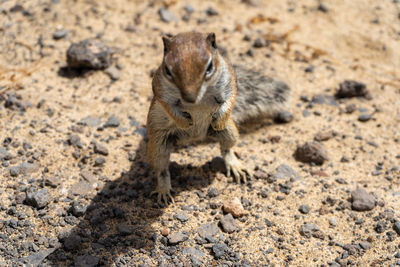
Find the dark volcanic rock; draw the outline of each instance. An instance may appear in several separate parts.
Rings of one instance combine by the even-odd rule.
[[[400,235],[400,221],[395,221],[394,225],[393,223],[393,228],[398,235]]]
[[[318,165],[322,165],[328,158],[327,152],[320,143],[316,142],[308,142],[301,146],[298,146],[295,152],[295,156],[296,160],[306,163],[314,163]]]
[[[301,226],[299,231],[301,235],[309,238],[312,236],[318,238],[323,239],[324,237],[323,233],[322,233],[317,225],[310,223],[306,223]]]
[[[26,204],[39,209],[44,208],[49,203],[50,199],[48,195],[48,190],[49,189],[45,188],[38,191],[37,191],[33,189],[29,190],[26,194],[25,202]]]
[[[284,110],[284,111],[279,112],[274,119],[275,122],[278,123],[288,123],[292,121],[294,117],[293,114],[288,111]]]
[[[233,214],[227,214],[222,218],[220,222],[222,227],[223,231],[227,233],[231,233],[237,231],[239,228],[235,221],[235,220],[232,215]]]
[[[97,40],[91,39],[87,39],[80,42],[72,44],[67,51],[67,62],[69,67],[76,68],[104,69],[111,65],[111,61],[112,54],[110,49],[101,42]]]
[[[110,127],[114,127],[114,128],[119,126],[120,125],[120,121],[119,120],[116,116],[112,115],[108,118],[108,119],[103,126],[105,128]]]
[[[41,264],[46,257],[55,251],[56,248],[49,248],[51,249],[47,249],[41,250],[30,255],[19,260],[21,261],[21,262],[26,264],[29,266],[35,267],[41,265]]]
[[[215,244],[212,248],[212,250],[214,254],[216,259],[218,259],[224,256],[226,252],[228,249],[227,245],[224,243],[217,243],[219,244]]]
[[[77,256],[75,260],[74,265],[76,267],[91,267],[98,266],[99,262],[100,262],[100,258],[90,255],[83,255],[81,256]]]
[[[211,237],[215,235],[219,232],[218,226],[214,223],[208,223],[200,225],[198,229],[197,230],[198,233],[201,238]]]
[[[177,233],[169,234],[168,239],[169,244],[174,245],[178,244],[188,239],[188,236],[186,234],[179,232]]]
[[[351,80],[345,80],[345,81],[339,84],[339,90],[336,92],[335,97],[340,98],[363,97],[364,97],[371,100],[371,96],[364,83],[359,82]]]
[[[94,147],[94,152],[98,154],[100,154],[106,156],[110,153],[109,152],[107,148],[107,147],[102,144],[101,143],[95,142]]]
[[[78,249],[80,247],[82,240],[82,238],[78,235],[74,233],[71,234],[65,238],[64,242],[64,246],[66,250],[70,250],[69,251]]]
[[[368,193],[363,189],[359,187],[358,186],[356,190],[351,192],[352,204],[352,209],[358,211],[367,211],[372,210],[375,206],[375,199],[372,195]]]

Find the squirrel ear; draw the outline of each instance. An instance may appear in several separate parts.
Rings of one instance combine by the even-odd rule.
[[[213,49],[217,49],[216,40],[216,38],[215,33],[211,32],[213,33],[209,33],[206,39],[209,44],[210,44]]]
[[[164,54],[168,51],[171,41],[171,40],[173,36],[172,34],[163,34],[162,37],[164,48]]]

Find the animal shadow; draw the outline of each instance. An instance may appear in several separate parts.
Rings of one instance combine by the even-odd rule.
[[[122,173],[118,179],[106,183],[102,190],[97,193],[91,201],[83,215],[79,219],[79,223],[67,234],[60,236],[61,246],[45,259],[52,266],[109,266],[115,264],[124,264],[123,255],[135,256],[137,251],[152,252],[161,229],[154,229],[152,225],[163,214],[164,208],[157,205],[154,197],[150,197],[150,193],[155,187],[154,175],[146,162],[146,142],[143,138],[137,149],[129,171]],[[184,190],[194,190],[203,188],[212,183],[215,175],[211,172],[210,161],[201,167],[195,167],[191,165],[182,165],[172,162],[170,168],[173,188],[176,196]]]

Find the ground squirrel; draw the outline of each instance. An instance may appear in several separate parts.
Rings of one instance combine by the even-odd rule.
[[[227,58],[223,56],[217,47],[215,33],[204,34],[196,32],[186,32],[174,36],[166,35],[162,37],[164,48],[164,55],[162,63],[155,73],[152,82],[152,88],[154,95],[149,109],[147,121],[148,145],[148,159],[157,176],[157,185],[156,190],[152,192],[158,194],[158,203],[174,202],[171,193],[171,185],[169,168],[170,154],[173,147],[187,144],[207,139],[217,141],[220,145],[221,152],[226,166],[228,177],[232,174],[238,184],[242,180],[246,183],[246,176],[252,173],[244,167],[232,150],[238,139],[239,135],[235,123],[241,123],[251,118],[261,116],[274,116],[283,110],[291,89],[284,83],[265,76],[257,72],[240,67],[231,65]]]

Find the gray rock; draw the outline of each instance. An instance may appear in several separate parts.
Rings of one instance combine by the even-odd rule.
[[[393,228],[395,232],[399,235],[400,235],[400,221],[395,221],[394,225],[393,223]]]
[[[323,165],[324,161],[328,160],[328,156],[327,152],[320,143],[316,142],[308,142],[300,146],[298,146],[295,152],[295,156],[296,160],[306,163],[314,163],[318,165]]]
[[[53,33],[53,39],[58,40],[64,38],[68,35],[69,31],[70,30],[65,29],[63,30],[57,30],[57,31]]]
[[[9,171],[11,176],[16,177],[20,174],[20,170],[19,166],[11,166],[10,168],[9,166]]]
[[[77,256],[75,260],[74,265],[76,267],[93,267],[98,266],[99,262],[100,262],[100,258],[90,255],[83,255],[81,256]]]
[[[400,258],[400,251],[398,252],[393,256],[396,258]],[[396,265],[397,265],[397,264],[396,263]]]
[[[75,200],[75,201],[72,202],[71,207],[71,211],[74,216],[78,217],[82,216],[86,213],[87,207],[86,205],[82,204]]]
[[[279,112],[274,119],[275,122],[278,123],[288,123],[292,121],[294,117],[293,114],[286,110]]]
[[[359,82],[351,80],[345,80],[345,81],[339,84],[339,89],[336,93],[335,96],[338,98],[343,98],[360,97],[364,97],[371,100],[371,96],[364,83]]]
[[[305,223],[300,227],[300,231],[299,231],[301,235],[306,237],[309,238],[312,236],[314,237],[323,239],[323,235],[318,226],[314,224],[310,223]]]
[[[38,191],[37,191],[34,189],[32,189],[26,192],[26,196],[25,201],[26,204],[36,208],[39,209],[43,208],[47,206],[50,200],[48,193],[48,189],[46,188],[44,188]]]
[[[371,248],[371,243],[370,243],[366,241],[361,241],[359,244],[362,249],[367,250]]]
[[[183,212],[181,212],[175,216],[176,218],[177,219],[182,222],[184,222],[188,221],[189,218],[188,217],[185,212],[181,211]]]
[[[300,205],[299,207],[299,211],[303,214],[308,214],[310,210],[310,208],[306,205]]]
[[[206,14],[209,16],[215,16],[219,15],[219,12],[215,9],[213,7],[209,7],[208,9],[207,7]]]
[[[104,72],[113,80],[118,80],[120,77],[120,70],[114,66],[111,66],[106,69],[105,70]]]
[[[197,232],[201,238],[211,237],[215,235],[220,232],[217,225],[214,223],[208,223],[200,225],[198,229],[197,228]]]
[[[204,253],[203,252],[192,247],[186,247],[185,249],[184,247],[183,254],[192,256],[196,256],[196,257],[200,258],[204,257]]]
[[[336,106],[338,105],[334,97],[333,97],[329,95],[325,95],[321,94],[323,95],[314,95],[311,102],[315,104],[325,104],[329,105]]]
[[[80,173],[81,177],[87,181],[88,183],[93,184],[97,182],[97,180],[95,176],[91,172],[86,170],[82,170]]]
[[[212,250],[216,259],[219,259],[224,256],[226,252],[228,249],[227,245],[224,243],[216,243],[212,248]]]
[[[67,62],[69,67],[78,68],[103,69],[107,68],[111,65],[111,61],[112,54],[110,49],[101,42],[97,40],[91,39],[87,39],[77,43],[73,43],[67,50]]]
[[[29,266],[36,267],[40,265],[42,265],[41,264],[45,258],[56,250],[56,248],[51,248],[47,249],[41,250],[19,260],[21,262],[28,265]]]
[[[77,135],[71,135],[68,140],[68,144],[74,146],[75,146],[81,149],[82,147],[83,149],[83,146],[81,142],[80,137]]]
[[[89,195],[87,194],[93,190],[91,189],[93,189],[91,184],[85,181],[81,181],[71,187],[70,192],[73,196],[75,195],[83,196],[83,197],[87,195]]]
[[[44,184],[53,188],[55,188],[59,185],[61,184],[61,180],[60,177],[56,176],[52,176],[48,177],[45,177],[44,182],[46,183]]]
[[[367,211],[372,210],[375,206],[375,199],[372,195],[368,193],[363,189],[359,187],[358,186],[356,190],[351,192],[352,204],[352,209],[358,211]]]
[[[80,236],[74,233],[71,234],[65,238],[63,242],[65,249],[69,251],[76,250],[80,247],[82,240]]]
[[[0,160],[4,160],[2,159],[8,160],[12,158],[11,154],[6,150],[4,148],[0,147]]]
[[[235,220],[232,215],[233,214],[228,214],[224,216],[220,221],[223,231],[227,233],[232,233],[238,230],[240,230],[239,229],[238,225],[237,225]]]
[[[120,124],[120,122],[118,118],[113,115],[111,115],[103,126],[103,127],[107,128],[108,127],[114,127],[114,128],[119,126]]]
[[[158,11],[159,14],[162,21],[168,23],[173,21],[177,21],[178,20],[177,16],[167,9],[165,8],[160,8]]]
[[[188,13],[190,14],[194,12],[195,10],[190,4],[186,4],[184,7],[184,10]]]
[[[105,165],[103,164],[107,161],[102,157],[99,157],[95,159],[94,166],[100,166]]]
[[[131,225],[127,225],[127,224],[122,223],[117,226],[117,229],[120,235],[124,236],[132,234],[134,229],[133,228]]]
[[[77,123],[80,125],[88,126],[92,127],[96,127],[101,124],[101,119],[96,117],[88,116],[82,119],[82,120]]]
[[[289,166],[285,164],[282,164],[278,166],[276,170],[276,174],[274,176],[275,179],[293,179],[297,180],[301,178],[300,177],[296,171],[295,171]]]
[[[100,143],[96,142],[94,144],[94,152],[98,154],[100,154],[106,156],[110,153],[109,152],[107,148],[107,147]]]
[[[370,120],[372,116],[370,114],[366,113],[363,113],[359,115],[358,120],[362,122],[365,122]]]
[[[334,227],[337,226],[337,220],[336,219],[332,217],[332,218],[329,219],[329,222],[330,226]]]
[[[188,236],[185,234],[181,232],[177,232],[177,233],[170,234],[168,237],[168,240],[169,244],[174,245],[178,244],[188,239]]]

